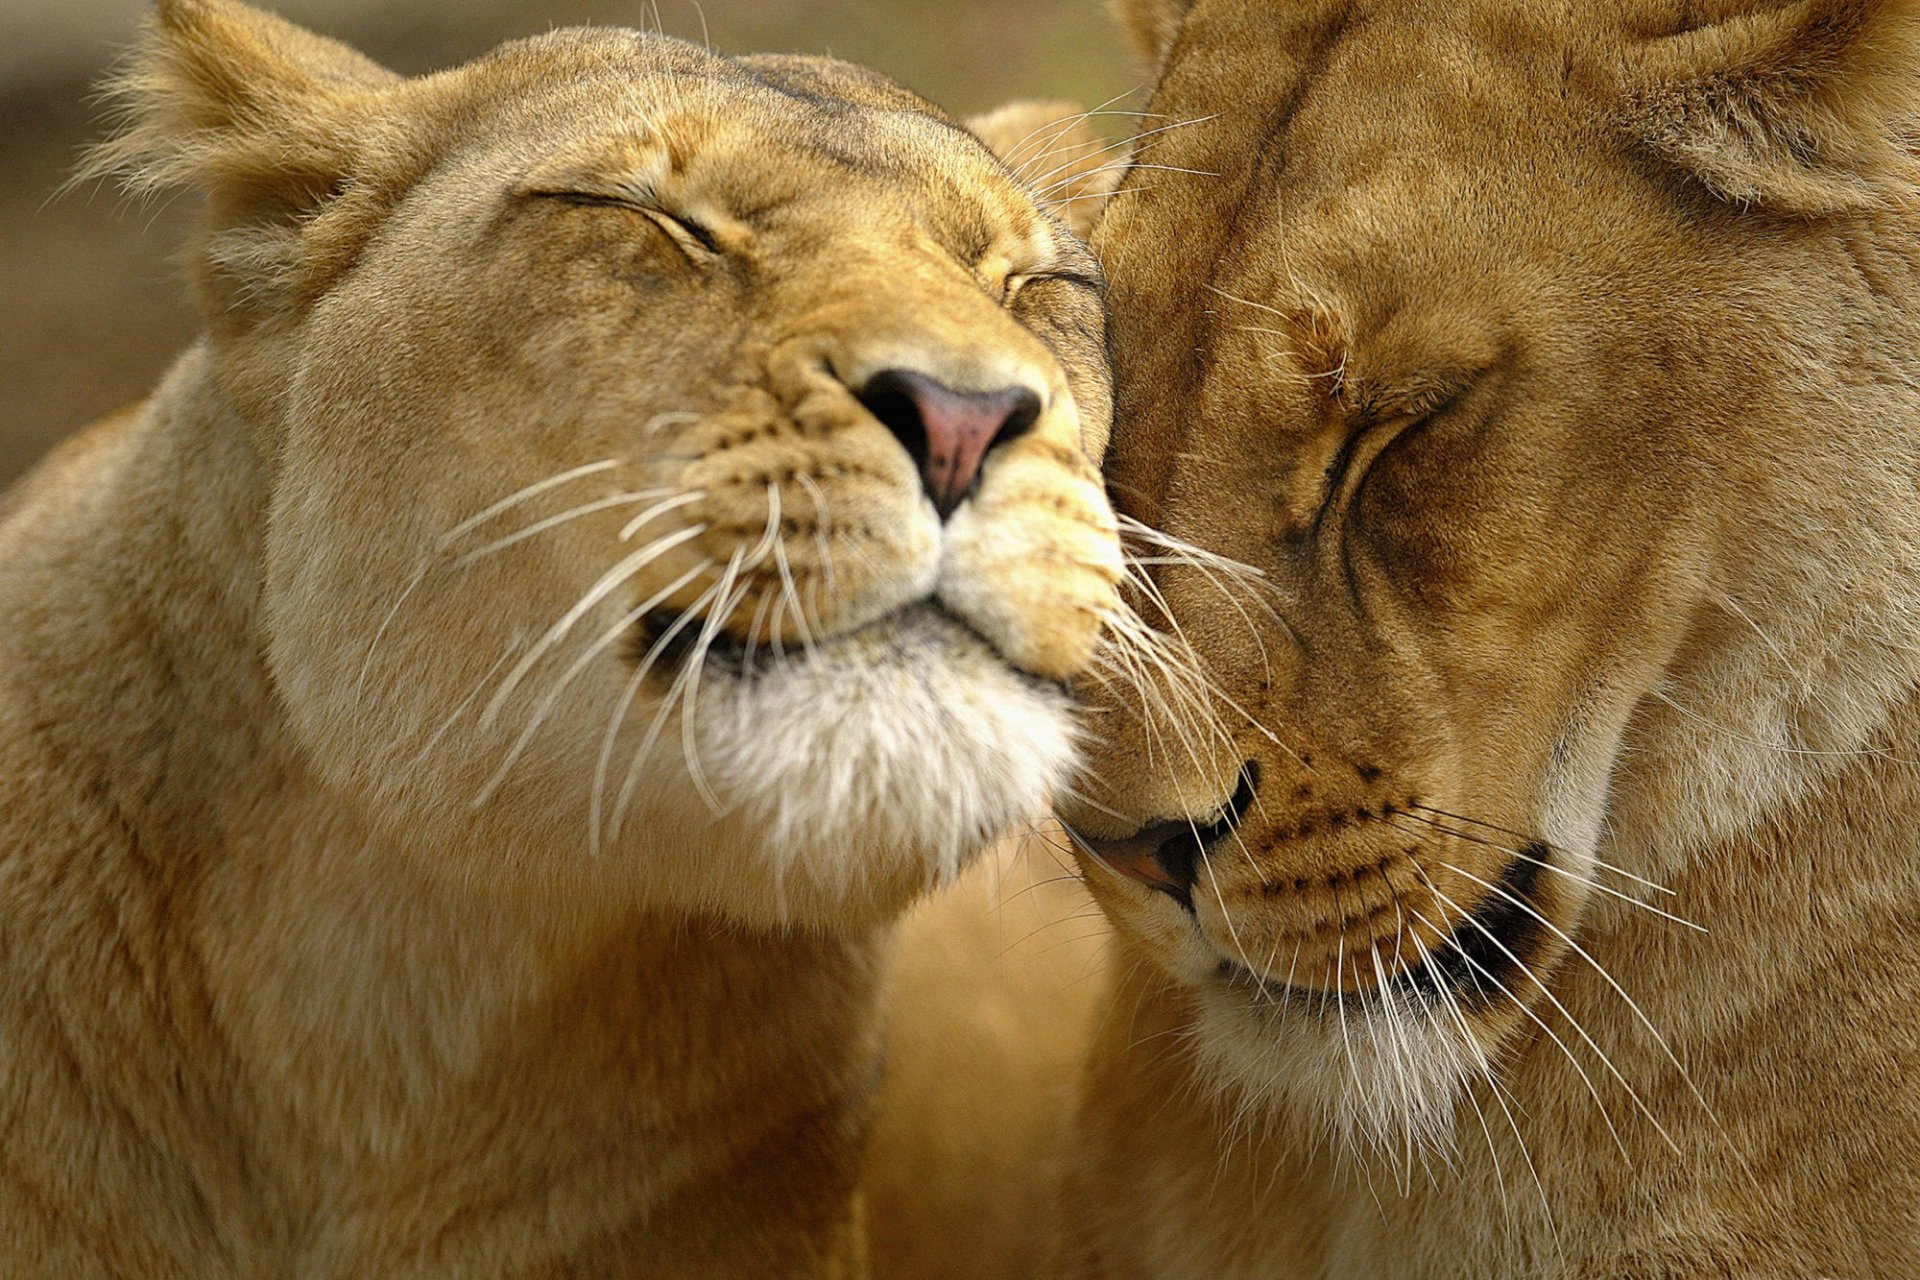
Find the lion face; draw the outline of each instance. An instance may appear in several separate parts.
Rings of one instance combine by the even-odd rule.
[[[1202,0],[1138,15],[1163,64],[1139,171],[1104,215],[1095,243],[1113,279],[1116,426],[1105,466],[1120,511],[1164,532],[1131,599],[1148,623],[1093,712],[1086,801],[1065,815],[1089,843],[1085,874],[1124,937],[1170,979],[1193,1009],[1195,1052],[1227,1085],[1376,1138],[1440,1125],[1462,1081],[1490,1072],[1508,1038],[1550,1030],[1556,973],[1589,963],[1621,919],[1685,912],[1657,890],[1713,839],[1754,821],[1861,748],[1913,674],[1914,528],[1911,360],[1912,237],[1898,222],[1913,188],[1875,68],[1914,43],[1886,6],[1800,6],[1722,21],[1524,5],[1276,5]],[[1821,114],[1766,96],[1798,82]]]
[[[1119,576],[1114,522],[1085,449],[1100,446],[1109,416],[1100,281],[1089,253],[977,139],[918,99],[864,71],[824,60],[724,58],[669,39],[618,31],[557,31],[438,77],[404,82],[327,43],[231,5],[167,7],[160,53],[145,74],[170,90],[225,94],[234,122],[208,137],[163,116],[138,126],[120,151],[185,168],[214,191],[200,284],[216,305],[212,352],[223,383],[274,459],[265,535],[267,648],[287,711],[319,774],[455,875],[775,922],[854,923],[891,913],[1044,801],[1074,754],[1064,681],[1088,660]]]

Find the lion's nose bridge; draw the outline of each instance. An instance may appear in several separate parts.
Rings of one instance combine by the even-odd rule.
[[[1054,393],[1054,364],[1045,346],[955,261],[940,258],[917,244],[901,245],[884,236],[871,243],[848,245],[831,276],[815,276],[795,284],[807,294],[804,308],[830,351],[835,373],[850,387],[861,387],[887,370],[908,370],[962,394],[986,393],[1010,387],[1026,387],[1048,408]]]
[[[1140,530],[1126,540],[1131,563],[1123,617],[1110,628],[1107,666],[1119,675],[1118,686],[1087,691],[1099,704],[1099,740],[1089,775],[1098,776],[1102,760],[1123,769],[1129,793],[1104,800],[1137,815],[1159,819],[1206,819],[1235,789],[1235,781],[1249,760],[1273,755],[1275,735],[1285,733],[1281,714],[1306,675],[1306,656],[1286,622],[1285,601],[1273,592],[1262,569],[1222,557],[1182,539]]]

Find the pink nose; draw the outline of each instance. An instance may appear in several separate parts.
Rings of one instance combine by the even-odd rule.
[[[1025,433],[1038,419],[1042,407],[1037,393],[1023,386],[1012,386],[985,392],[959,391],[912,370],[890,369],[875,375],[856,394],[863,405],[899,439],[920,470],[924,487],[944,521],[974,489],[986,456],[992,449]]]

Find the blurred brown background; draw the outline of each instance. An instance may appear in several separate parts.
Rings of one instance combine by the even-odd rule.
[[[141,0],[0,0],[0,407],[0,486],[11,480],[65,433],[144,394],[196,328],[171,259],[192,221],[191,200],[144,206],[127,203],[114,190],[83,189],[54,198],[80,147],[101,130],[92,91],[101,73],[138,28]],[[978,111],[1019,96],[1062,97],[1093,106],[1137,89],[1140,77],[1097,0],[657,0],[624,0],[274,0],[265,7],[356,45],[398,70],[419,72],[461,61],[506,38],[584,21],[651,27],[734,51],[787,50],[830,53],[872,65],[958,113]]]

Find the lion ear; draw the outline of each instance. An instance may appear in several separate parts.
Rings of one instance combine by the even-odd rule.
[[[116,176],[139,195],[179,186],[198,188],[207,199],[209,234],[204,254],[217,273],[223,255],[262,273],[285,266],[283,251],[367,165],[386,133],[385,91],[402,80],[353,50],[232,0],[157,0],[140,43],[107,85],[107,96],[118,104],[123,126],[85,158],[77,179]],[[238,293],[257,296],[260,281],[246,281]]]
[[[1151,62],[1157,64],[1177,35],[1192,0],[1110,0],[1112,8],[1123,29],[1139,52]]]
[[[1920,178],[1911,144],[1920,106],[1920,0],[1799,0],[1651,41],[1636,50],[1627,71],[1626,125],[1653,153],[1692,176],[1719,198],[1812,217],[1915,194]]]
[[[967,121],[967,127],[1014,172],[1042,204],[1055,211],[1082,239],[1089,235],[1107,199],[1117,187],[1126,166],[1126,144],[1113,143],[1097,134],[1087,123],[1087,113],[1070,103],[1047,101],[1021,101]]]

